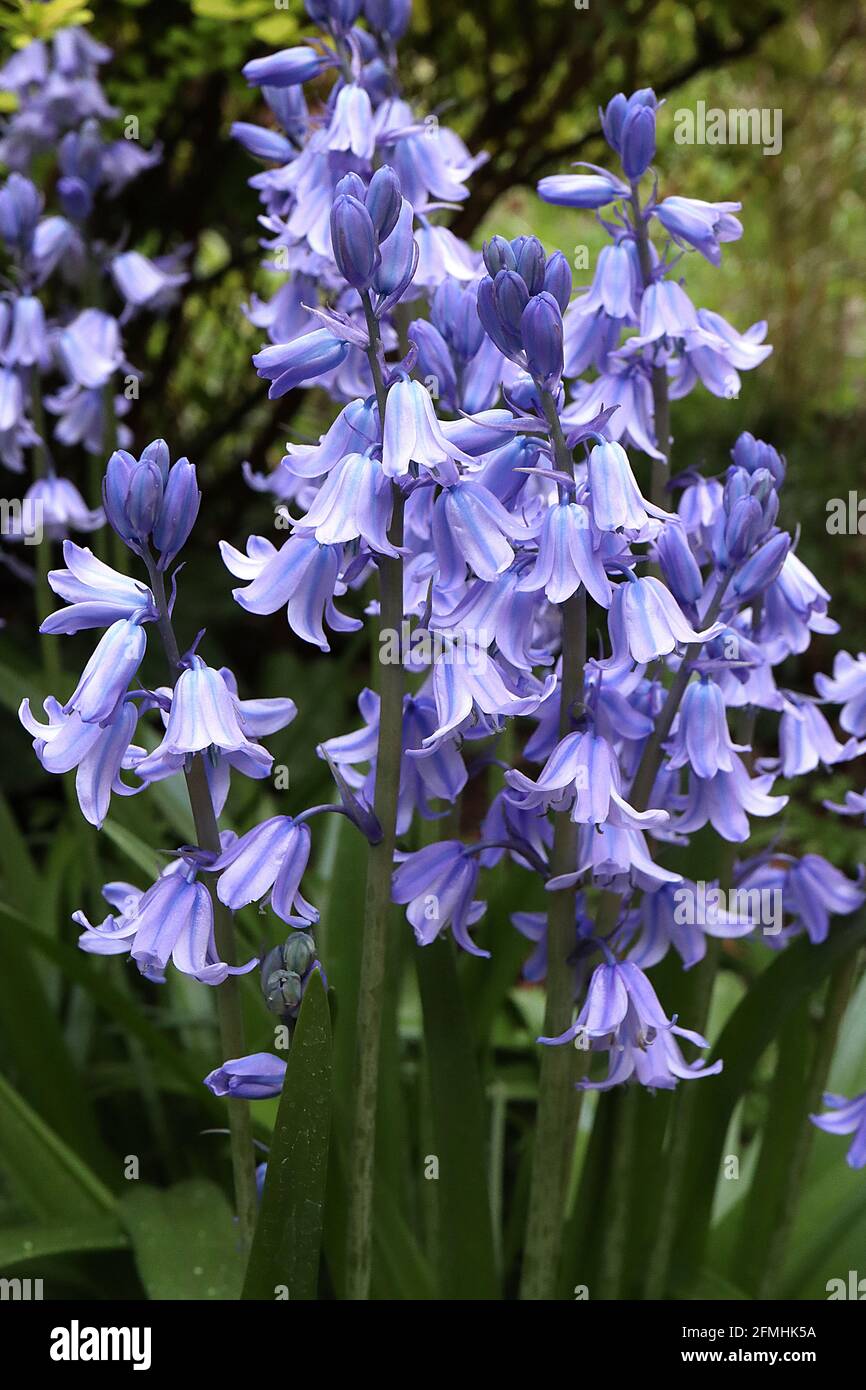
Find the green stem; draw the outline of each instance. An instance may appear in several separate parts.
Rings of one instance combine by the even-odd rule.
[[[558,1283],[570,1149],[575,1133],[574,1113],[581,1097],[575,1094],[576,1056],[573,1047],[546,1045],[540,1051],[539,1090],[520,1296],[523,1300],[548,1300],[555,1297]],[[548,910],[547,965],[544,1035],[554,1037],[566,1031],[572,1022],[574,979],[570,961],[575,939],[575,890],[565,889],[552,894]],[[586,656],[586,594],[583,587],[562,605],[562,663],[559,722],[560,739],[571,731],[572,707],[583,695],[583,673]],[[565,812],[555,817],[550,873],[555,876],[573,872],[577,859],[578,827]],[[572,459],[563,436],[552,395],[543,391],[542,400],[554,443],[557,468],[572,475]]]
[[[233,1099],[228,1103],[228,1120],[236,1202],[241,1246],[244,1252],[249,1250],[256,1221],[257,1205],[254,1150],[248,1101]],[[218,823],[207,779],[204,755],[196,754],[184,774],[199,847],[217,854],[221,849]],[[242,1057],[246,1052],[238,977],[231,975],[215,989],[221,1046],[224,1059]],[[144,557],[158,610],[158,628],[174,682],[182,669],[180,653],[168,608],[163,575],[148,553]],[[217,897],[214,883],[210,883],[210,892],[213,904],[215,941],[220,958],[230,965],[236,964],[237,954],[233,914]]]
[[[402,750],[403,667],[400,662],[382,663],[380,674],[380,712],[377,751],[374,809],[382,830],[382,842],[369,848],[359,986],[351,1139],[350,1143],[347,1260],[347,1298],[362,1301],[370,1297],[374,1180],[374,1163],[387,936]],[[380,556],[378,561],[380,589],[380,635],[387,630],[400,633],[403,616],[403,563],[400,557]],[[363,299],[370,344],[367,355],[373,377],[382,429],[384,423],[386,395],[380,360],[380,334],[368,294]],[[396,483],[393,487],[393,515],[388,537],[394,546],[402,545],[403,521],[403,497]]]

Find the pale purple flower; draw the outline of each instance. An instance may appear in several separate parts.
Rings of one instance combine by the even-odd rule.
[[[300,884],[310,853],[310,833],[307,824],[296,825],[290,816],[277,816],[262,822],[246,834],[225,845],[220,855],[207,869],[218,874],[217,897],[234,911],[266,897],[277,916],[291,925],[300,926],[318,921],[318,912],[300,894]]]

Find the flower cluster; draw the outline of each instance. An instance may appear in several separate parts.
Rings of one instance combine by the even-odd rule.
[[[255,176],[269,268],[288,273],[273,298],[247,310],[269,339],[252,360],[273,398],[310,382],[330,393],[339,411],[316,445],[289,444],[275,473],[254,483],[294,509],[281,545],[262,535],[222,542],[238,605],[254,616],[284,610],[294,636],[327,652],[331,637],[378,622],[380,671],[359,700],[362,726],[323,743],[342,804],[267,818],[243,834],[184,847],[147,892],[109,884],[111,915],[82,935],[85,950],[130,953],[148,978],[162,979],[168,961],[212,985],[240,966],[218,958],[213,911],[265,902],[297,934],[266,960],[262,984],[269,1008],[292,1017],[315,962],[315,909],[301,894],[313,813],[339,809],[385,851],[384,873],[422,949],[448,929],[461,948],[481,956],[496,950],[478,883],[505,856],[544,884],[551,910],[575,925],[572,951],[558,951],[545,914],[515,913],[515,926],[533,942],[528,978],[567,972],[575,1006],[538,1040],[549,1047],[581,1039],[590,1059],[604,1051],[608,1066],[579,1083],[592,1088],[635,1082],[654,1089],[717,1073],[723,1062],[686,1061],[679,1044],[709,1045],[666,1013],[647,974],[673,947],[688,969],[704,956],[707,935],[758,938],[775,950],[804,933],[816,943],[866,900],[864,890],[819,856],[769,852],[736,864],[732,884],[752,906],[701,920],[697,884],[679,874],[668,855],[706,825],[732,846],[748,841],[751,817],[778,817],[787,803],[774,780],[854,758],[866,733],[866,659],[841,656],[814,696],[782,687],[780,667],[819,633],[835,633],[827,592],[802,562],[782,513],[785,462],[774,446],[743,433],[716,474],[670,473],[669,403],[697,385],[728,398],[770,351],[762,323],[740,334],[718,314],[694,306],[677,276],[690,247],[714,264],[742,231],[738,204],[659,196],[652,171],[661,108],[651,90],[613,97],[601,120],[622,175],[595,168],[541,180],[542,199],[597,214],[609,237],[590,284],[575,291],[567,258],[532,236],[493,237],[477,255],[439,221],[479,162],[450,129],[414,113],[399,94],[395,44],[408,23],[408,4],[375,0],[319,0],[306,6],[320,33],[296,47],[249,62],[243,73],[268,102],[268,126],[235,125],[234,136],[267,167]],[[186,539],[199,502],[194,470],[156,442],[140,456],[113,454],[104,481],[107,519],[146,569],[148,584],[112,572],[71,542],[50,584],[68,604],[43,630],[107,629],[68,702],[46,701],[47,726],[21,711],[43,765],[53,772],[76,767],[83,814],[100,825],[111,797],[201,766],[214,818],[224,805],[230,773],[266,777],[271,758],[259,740],[294,717],[292,701],[242,701],[232,674],[175,650],[163,576]],[[216,1094],[250,1098],[275,1094],[285,1066],[259,1054],[230,1059],[207,1078]],[[457,806],[471,776],[493,791],[479,828],[421,839],[422,826]],[[167,644],[172,684],[148,690],[135,686],[151,624]],[[778,758],[753,757],[756,713],[779,718]],[[139,717],[154,712],[163,738],[150,753],[133,742]],[[821,1124],[862,1130],[862,1097]],[[655,460],[651,482],[641,486],[629,449]],[[849,741],[838,740],[821,706],[836,703]],[[763,893],[780,894],[782,921],[762,917]],[[866,801],[852,793],[843,812],[862,815]]]
[[[33,451],[35,478],[25,494],[24,517],[38,505],[41,528],[53,538],[100,529],[105,519],[97,497],[86,503],[78,484],[57,474],[50,447],[81,448],[103,460],[117,442],[128,448],[133,438],[124,420],[138,394],[139,372],[125,357],[122,327],[136,313],[159,311],[171,302],[188,277],[178,256],[152,260],[133,249],[105,244],[94,232],[100,198],[116,199],[131,181],[160,162],[160,151],[141,148],[137,127],[125,120],[121,138],[108,138],[102,128],[121,114],[108,103],[98,75],[112,53],[79,28],[59,29],[49,45],[38,39],[16,54],[0,70],[0,89],[12,94],[18,104],[0,134],[0,161],[12,170],[0,188],[0,238],[8,258],[8,287],[0,299],[0,463],[18,473],[24,472],[26,451]],[[54,177],[45,182],[45,160],[33,163],[49,149],[57,157]],[[51,187],[57,210],[48,212],[38,180]],[[20,527],[8,531],[9,540],[23,540]],[[46,409],[54,419],[50,436],[45,416]]]

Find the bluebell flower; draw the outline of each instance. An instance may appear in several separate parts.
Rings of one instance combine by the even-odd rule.
[[[308,511],[298,522],[298,528],[311,529],[320,545],[334,545],[360,538],[376,553],[396,556],[400,552],[389,542],[387,534],[393,509],[393,489],[380,460],[367,453],[348,453],[329,473]]]
[[[742,225],[734,215],[742,209],[740,202],[714,203],[678,196],[670,196],[655,205],[649,215],[656,217],[676,243],[692,246],[714,265],[721,264],[721,244],[739,239],[742,235]]]
[[[345,360],[349,350],[348,344],[335,336],[326,328],[314,330],[287,343],[264,346],[252,359],[259,376],[272,382],[268,394],[270,399],[278,398],[297,386],[333,370]]]
[[[791,855],[775,853],[759,857],[742,865],[737,880],[737,887],[744,890],[779,890],[782,895],[783,908],[808,935],[813,944],[820,944],[828,937],[831,915],[848,915],[860,909],[866,901],[863,885],[866,874],[861,866],[856,880],[852,881],[821,855],[809,853],[798,859]]]
[[[262,822],[246,834],[224,845],[222,853],[209,867],[209,871],[218,873],[217,894],[221,901],[234,911],[268,896],[268,901],[276,914],[285,922],[298,926],[318,921],[318,912],[300,894],[300,882],[310,854],[310,833],[307,824],[296,825],[290,816],[277,816]]]
[[[154,751],[137,766],[138,776],[146,777],[151,765],[158,766],[165,757],[178,760],[180,766],[189,754],[204,752],[211,748],[227,753],[243,753],[254,763],[260,763],[268,771],[273,759],[260,745],[251,741],[244,727],[237,697],[229,687],[220,671],[210,667],[199,656],[192,656],[187,667],[179,675],[173,690],[163,739]]]
[[[614,592],[609,625],[613,653],[610,661],[617,666],[628,660],[643,664],[674,651],[678,645],[708,641],[723,629],[717,622],[705,629],[695,629],[688,621],[671,593],[653,576],[636,577],[630,574],[627,581],[617,586]]]
[[[663,960],[672,945],[681,959],[685,970],[689,970],[706,956],[706,937],[729,939],[750,935],[760,923],[745,913],[730,913],[721,905],[715,911],[703,913],[706,920],[689,921],[682,909],[683,901],[697,902],[698,886],[685,878],[680,885],[663,884],[657,891],[644,894],[627,925],[640,932],[626,956],[644,971]],[[714,883],[705,886],[710,894],[718,886]]]
[[[437,723],[436,706],[429,697],[405,695],[403,700],[402,751],[398,797],[397,833],[402,835],[408,831],[416,810],[425,819],[437,818],[429,803],[432,798],[454,803],[467,782],[466,768],[454,741],[444,740],[432,749],[424,747],[425,740],[435,731]],[[338,768],[350,787],[359,792],[362,803],[371,809],[374,803],[380,703],[378,695],[365,688],[358,698],[359,709],[365,722],[359,731],[326,740],[317,750],[320,757],[325,756]]]
[[[720,771],[711,777],[700,777],[692,770],[689,775],[688,792],[682,812],[673,823],[677,833],[691,833],[709,822],[723,839],[733,842],[744,842],[750,835],[749,816],[768,817],[777,814],[788,802],[788,796],[772,796],[770,791],[774,778],[773,773],[750,777],[745,765],[736,753],[731,752],[732,771]]]
[[[202,983],[214,986],[223,982],[228,976],[246,973],[257,965],[255,957],[241,966],[230,966],[220,960],[215,947],[212,899],[206,887],[195,880],[195,870],[179,858],[165,870],[152,886],[137,898],[128,900],[120,919],[109,916],[101,926],[92,927],[80,912],[74,919],[87,928],[85,949],[94,950],[93,937],[104,934],[111,944],[112,952],[120,940],[128,940],[131,957],[143,975],[155,983],[163,983],[169,959],[183,973],[191,975]]]
[[[361,160],[371,160],[375,149],[375,130],[372,117],[372,108],[369,95],[363,87],[355,84],[347,84],[338,90],[325,139],[326,148],[334,152],[346,152]]]
[[[842,706],[839,721],[842,728],[858,738],[866,735],[866,654],[860,652],[855,660],[846,650],[835,654],[832,678],[820,673],[815,678],[815,686],[823,700]]]
[[[84,629],[109,626],[124,618],[139,623],[155,620],[157,613],[153,595],[146,585],[116,571],[92,554],[89,549],[66,539],[62,552],[66,568],[49,571],[48,580],[52,590],[69,605],[45,619],[40,628],[41,632],[70,634]]]
[[[408,473],[412,461],[427,469],[434,469],[439,465],[458,460],[465,463],[471,462],[471,458],[446,437],[436,417],[431,397],[424,385],[407,377],[400,377],[390,388],[386,402],[383,441],[382,465],[388,477],[399,477]]]
[[[518,770],[509,771],[506,775],[511,800],[523,809],[540,808],[567,812],[575,823],[598,825],[606,823],[625,828],[658,827],[666,824],[670,817],[665,810],[638,811],[622,796],[620,770],[613,748],[604,738],[590,731],[568,733],[549,756],[540,774],[534,781]]]
[[[555,175],[542,178],[537,185],[538,195],[546,202],[565,207],[588,209],[598,209],[617,199],[628,198],[630,190],[627,185],[604,170],[591,165],[585,165],[594,171],[589,174]]]
[[[342,560],[342,547],[320,545],[314,536],[292,535],[278,551],[265,537],[250,537],[246,556],[224,541],[220,543],[221,554],[228,569],[239,578],[252,581],[245,587],[232,590],[234,600],[251,613],[269,614],[286,605],[289,625],[298,636],[327,652],[330,648],[322,626],[325,619],[335,632],[357,631],[362,625],[360,620],[348,618],[337,610],[333,601],[335,594],[346,590],[338,581]]]
[[[31,712],[29,700],[23,699],[18,712],[20,721],[33,736],[33,749],[43,768],[50,773],[61,774],[76,768],[76,793],[85,820],[100,829],[108,812],[112,793],[131,796],[136,789],[125,784],[120,776],[121,770],[133,767],[130,749],[138,718],[136,707],[131,700],[123,700],[105,723],[85,722],[78,710],[66,710],[50,695],[43,704],[49,723],[41,724]]]
[[[459,729],[467,720],[494,720],[491,729],[497,727],[500,716],[531,713],[555,687],[557,677],[550,675],[543,683],[526,673],[512,685],[508,684],[502,670],[487,652],[478,646],[469,650],[462,644],[445,651],[434,665],[432,685],[439,723],[437,727],[424,741],[424,747],[436,747],[444,736]]]
[[[49,337],[42,302],[33,296],[23,295],[15,298],[12,305],[12,315],[9,333],[0,349],[0,360],[6,367],[37,367],[43,371],[47,370],[51,360]]]
[[[73,321],[59,332],[57,343],[60,358],[68,379],[80,386],[91,389],[102,388],[125,362],[118,320],[100,310],[89,308],[79,313]]]
[[[612,594],[604,565],[605,547],[593,530],[590,514],[586,504],[562,500],[548,508],[542,519],[535,562],[532,568],[521,576],[518,587],[523,592],[536,592],[542,588],[550,602],[558,604],[568,599],[583,584],[597,603],[606,608],[610,606]]]
[[[671,770],[688,765],[698,778],[713,778],[720,772],[733,772],[735,752],[746,751],[743,746],[732,742],[728,728],[724,698],[720,686],[705,676],[687,685],[673,728],[671,737],[665,745]]]
[[[440,582],[447,590],[462,581],[467,563],[479,578],[490,582],[508,568],[514,559],[514,550],[509,542],[528,539],[534,534],[534,527],[523,523],[509,513],[499,500],[483,486],[468,478],[463,478],[449,486],[444,487],[434,503],[432,519],[432,539],[438,561]]]
[[[618,321],[618,328],[624,323],[636,323],[640,296],[641,277],[635,244],[631,239],[622,238],[610,245],[603,246],[599,253],[591,287],[575,304],[582,316],[602,310],[607,317]]]
[[[820,763],[827,768],[860,756],[865,746],[852,736],[844,745],[837,739],[825,715],[814,701],[786,691],[779,729],[780,768],[783,776],[788,778],[814,771]]]
[[[188,273],[169,269],[133,250],[114,257],[111,263],[110,272],[116,286],[130,310],[146,307],[157,308],[165,307],[176,298],[176,292],[189,278]]]
[[[588,463],[589,491],[589,505],[594,526],[599,531],[622,531],[636,538],[644,531],[650,517],[660,520],[671,520],[671,514],[646,500],[640,492],[625,451],[619,443],[604,441],[594,446],[590,452]]]
[[[249,1100],[274,1098],[281,1093],[286,1070],[286,1061],[270,1053],[256,1053],[237,1059],[230,1059],[207,1075],[203,1082],[215,1096]]]
[[[576,870],[549,879],[545,886],[548,891],[556,891],[574,886],[585,874],[590,873],[598,886],[621,892],[635,886],[651,893],[664,884],[680,884],[683,876],[664,867],[652,858],[642,831],[607,821],[599,825],[586,823],[580,830]]]
[[[474,899],[479,873],[478,859],[458,840],[445,840],[425,847],[416,853],[398,856],[400,863],[393,876],[392,897],[395,902],[407,905],[407,918],[414,930],[416,940],[420,946],[428,945],[450,926],[452,934],[458,945],[472,955],[489,957],[490,953],[479,948],[468,933],[484,914],[487,903]]]
[[[21,525],[11,525],[3,530],[4,539],[17,540],[32,536],[38,526],[47,537],[57,540],[67,538],[69,530],[89,532],[99,529],[106,522],[102,508],[89,509],[77,487],[68,479],[51,475],[37,480],[26,490],[22,505]],[[33,524],[27,525],[30,516],[34,518]]]
[[[830,1134],[853,1134],[854,1138],[846,1157],[847,1164],[853,1169],[858,1170],[866,1166],[866,1092],[849,1101],[846,1097],[826,1091],[823,1096],[823,1104],[828,1108],[824,1114],[810,1116],[811,1123]]]
[[[64,713],[76,712],[85,723],[103,724],[113,718],[142,662],[146,651],[146,636],[138,616],[115,621],[106,631],[86,664],[73,693],[63,706]]]
[[[317,76],[327,67],[335,62],[334,54],[319,52],[304,45],[277,52],[266,57],[249,61],[243,68],[243,75],[250,86],[264,86],[278,89],[303,84]]]

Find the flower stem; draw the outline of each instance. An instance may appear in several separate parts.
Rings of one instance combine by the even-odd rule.
[[[352,1124],[350,1141],[346,1295],[349,1300],[367,1300],[371,1292],[374,1162],[387,935],[402,750],[403,667],[399,662],[382,663],[380,673],[380,712],[376,764],[374,811],[382,830],[382,840],[369,848],[359,986]],[[380,634],[388,630],[399,633],[403,617],[403,563],[400,557],[380,556],[378,562],[380,586]],[[384,424],[386,392],[381,368],[379,327],[367,294],[363,300],[370,342],[368,356],[378,402],[381,428]],[[394,506],[388,538],[398,548],[403,540],[403,497],[396,483],[393,487]]]
[[[256,1221],[257,1203],[254,1150],[248,1101],[233,1098],[228,1104],[228,1119],[235,1194],[241,1247],[245,1253],[249,1250]],[[193,756],[184,774],[199,847],[218,854],[221,848],[218,823],[208,783],[203,754]],[[246,1052],[238,977],[229,975],[223,983],[215,987],[219,1030],[223,1060],[241,1057]],[[179,649],[168,607],[163,575],[147,552],[144,558],[158,610],[158,628],[174,682],[182,668]],[[215,941],[220,958],[230,965],[236,964],[237,956],[233,914],[217,897],[214,882],[209,888],[213,904]]]
[[[575,1049],[565,1045],[541,1047],[539,1091],[520,1297],[525,1300],[555,1299],[559,1270],[570,1147],[575,1133],[574,1112],[580,1100],[574,1093]],[[575,942],[575,893],[572,888],[552,893],[548,913],[548,957],[544,1027],[545,1036],[557,1036],[567,1030],[572,1020],[574,981],[570,958]],[[562,661],[559,722],[560,739],[570,732],[573,705],[583,694],[583,672],[586,656],[586,594],[583,587],[562,605]],[[576,866],[578,827],[565,812],[555,817],[551,865],[552,876],[572,872]],[[542,399],[555,447],[557,469],[573,474],[572,458],[565,442],[552,395],[544,391]]]

